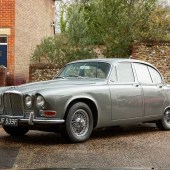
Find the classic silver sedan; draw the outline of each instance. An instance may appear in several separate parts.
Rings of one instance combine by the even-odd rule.
[[[88,60],[83,60],[72,62],[64,66],[56,77],[52,80],[26,84],[14,87],[8,87],[0,88],[0,123],[5,131],[12,136],[18,136],[26,134],[31,129],[35,130],[50,131],[56,132],[59,131],[71,142],[82,142],[87,140],[90,136],[94,128],[140,123],[151,122],[155,122],[158,128],[162,130],[170,130],[170,86],[166,84],[159,71],[152,65],[148,63],[136,60],[126,59],[92,59]]]

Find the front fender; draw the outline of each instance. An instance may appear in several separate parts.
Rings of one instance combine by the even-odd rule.
[[[76,95],[78,96],[73,96],[67,101],[65,106],[64,111],[66,114],[67,109],[71,103],[78,100],[79,101],[83,100],[83,99],[92,101],[96,106],[97,110],[100,109],[98,107],[98,103],[97,102],[92,96],[88,95]]]

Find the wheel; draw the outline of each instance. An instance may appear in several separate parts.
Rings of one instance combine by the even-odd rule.
[[[86,103],[79,102],[75,104],[69,109],[68,114],[66,118],[65,128],[65,132],[64,134],[67,139],[71,142],[75,143],[82,142],[86,141],[90,136],[92,132],[93,128],[93,116],[91,110],[88,105],[84,104]]]
[[[23,127],[19,126],[20,127],[7,126],[3,126],[4,131],[10,135],[13,136],[22,136],[26,134],[29,130],[27,127]]]
[[[157,122],[156,123],[157,127],[161,130],[170,130],[170,109],[166,110],[162,118],[162,119]]]

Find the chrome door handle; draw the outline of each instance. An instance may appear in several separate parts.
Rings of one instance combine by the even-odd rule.
[[[157,85],[158,88],[163,88],[163,85]]]
[[[134,87],[139,87],[139,84],[133,84]]]

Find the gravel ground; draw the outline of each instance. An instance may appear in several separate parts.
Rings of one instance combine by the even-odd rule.
[[[91,168],[114,169],[161,169],[166,169],[170,168],[170,132],[159,131],[154,125],[143,125],[128,127],[114,128],[102,129],[94,131],[91,137],[87,142],[78,144],[67,144],[61,136],[60,134],[49,133],[45,132],[30,131],[27,135],[23,137],[15,138],[11,137],[4,132],[2,128],[0,128],[0,169],[5,168],[12,169],[18,169],[25,168],[23,169],[36,168]]]

